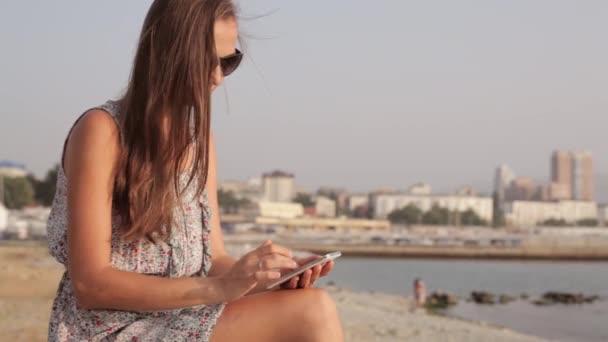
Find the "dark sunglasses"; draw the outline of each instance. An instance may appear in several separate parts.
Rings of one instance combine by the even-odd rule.
[[[243,58],[243,54],[240,50],[236,49],[234,53],[224,57],[219,58],[220,66],[224,77],[228,76],[236,70],[240,64]]]

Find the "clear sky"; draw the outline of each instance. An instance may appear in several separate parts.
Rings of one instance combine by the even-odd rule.
[[[298,183],[311,190],[323,185],[342,186],[357,192],[383,187],[405,188],[414,182],[427,181],[439,190],[450,190],[465,183],[489,190],[495,166],[505,161],[519,174],[547,180],[550,154],[554,148],[585,149],[594,152],[596,173],[608,179],[608,43],[608,1],[578,0],[444,1],[332,0],[247,0],[241,2],[242,14],[247,17],[266,16],[241,22],[249,38],[245,65],[215,95],[213,125],[218,147],[220,179],[244,179],[276,168],[295,173]],[[0,2],[0,158],[22,162],[40,176],[58,160],[63,139],[74,119],[86,109],[120,95],[126,83],[138,34],[150,1],[5,0]]]

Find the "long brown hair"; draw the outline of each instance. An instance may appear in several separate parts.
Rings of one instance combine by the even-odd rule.
[[[218,63],[214,38],[214,24],[217,19],[236,18],[236,9],[231,0],[154,0],[145,19],[136,53],[129,83],[124,96],[120,101],[121,112],[120,123],[122,130],[122,151],[119,159],[114,194],[114,209],[121,218],[120,230],[124,238],[133,240],[146,237],[153,242],[170,236],[170,227],[174,222],[173,212],[183,192],[180,181],[189,149],[194,150],[187,186],[191,185],[195,178],[199,179],[196,197],[202,194],[208,177],[210,125],[210,106],[212,74]]]

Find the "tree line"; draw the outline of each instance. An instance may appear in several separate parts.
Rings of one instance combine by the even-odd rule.
[[[0,201],[9,209],[21,209],[28,206],[38,205],[45,206],[50,206],[53,200],[56,188],[57,176],[59,164],[50,169],[42,180],[37,179],[33,174],[29,174],[25,177],[8,177],[4,176],[0,177],[2,191],[3,197]]]
[[[410,225],[414,224],[437,225],[478,226],[484,226],[488,225],[488,222],[480,217],[474,210],[470,209],[462,212],[458,211],[453,211],[434,205],[429,211],[424,211],[415,205],[409,204],[408,206],[392,211],[388,216],[389,221],[394,224],[399,224]]]

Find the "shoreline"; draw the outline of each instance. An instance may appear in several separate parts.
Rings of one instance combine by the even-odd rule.
[[[528,245],[523,245],[519,247],[473,246],[403,246],[372,244],[327,244],[304,242],[294,242],[270,237],[252,240],[233,240],[225,237],[225,245],[236,251],[235,257],[243,253],[242,248],[250,244],[252,248],[270,238],[276,243],[296,251],[306,251],[301,254],[324,254],[336,251],[341,251],[343,256],[350,257],[424,259],[484,260],[519,260],[542,261],[601,262],[608,262],[608,243],[596,244],[591,246],[579,245],[562,246]],[[15,247],[24,246],[45,248],[47,244],[46,240],[0,240],[0,247]]]
[[[472,247],[450,246],[409,246],[377,245],[367,244],[363,245],[343,244],[321,244],[281,241],[277,239],[277,243],[291,249],[303,250],[318,254],[323,254],[335,251],[341,251],[344,256],[402,258],[445,259],[474,259],[497,260],[534,260],[557,261],[584,261],[603,262],[608,261],[608,246],[577,246],[551,247],[533,246],[511,247]]]

